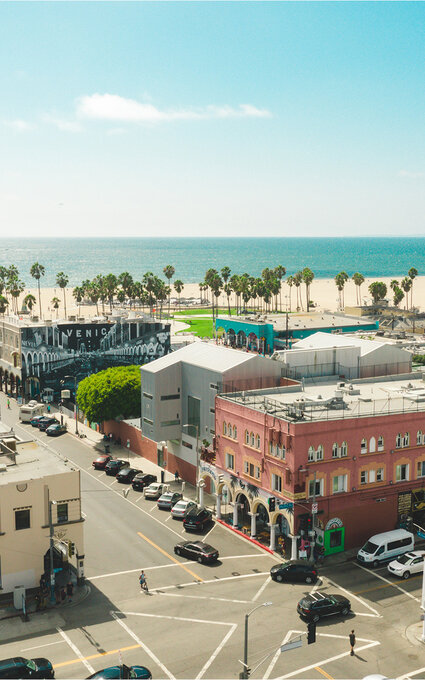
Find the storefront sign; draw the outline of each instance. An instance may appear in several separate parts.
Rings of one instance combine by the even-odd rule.
[[[325,530],[329,530],[343,527],[343,523],[342,520],[336,517],[337,518],[333,518],[328,521],[325,527]]]

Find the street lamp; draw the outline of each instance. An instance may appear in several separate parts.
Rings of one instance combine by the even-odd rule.
[[[248,620],[250,615],[260,608],[263,607],[271,606],[273,603],[269,601],[266,602],[261,604],[257,606],[245,615],[245,620],[244,643],[244,651],[243,664],[244,668],[240,676],[242,678],[249,678],[248,667]]]
[[[196,428],[196,502],[199,503],[199,426],[195,424],[184,424],[181,428],[192,428],[192,427]]]
[[[64,377],[64,381],[65,380],[69,378],[74,380],[74,386],[75,406],[75,422],[76,426],[75,433],[78,437],[79,433],[78,428],[78,406],[76,394],[77,390],[77,376],[67,375]]]
[[[49,548],[50,566],[50,598],[52,603],[56,602],[55,601],[55,583],[54,560],[53,554],[54,540],[54,531],[52,515],[52,505],[56,505],[58,501],[48,499],[48,507],[49,529],[50,544]]]

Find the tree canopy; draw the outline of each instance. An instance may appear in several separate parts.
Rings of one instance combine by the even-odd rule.
[[[141,407],[141,379],[139,366],[125,366],[123,367],[114,367],[88,376],[79,383],[77,391],[77,400],[79,408],[83,411],[89,421],[99,423],[119,417],[127,418],[134,417],[140,417]]]

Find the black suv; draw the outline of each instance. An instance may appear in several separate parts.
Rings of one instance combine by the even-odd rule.
[[[315,583],[318,577],[317,570],[312,565],[305,561],[301,560],[293,560],[278,565],[274,565],[270,570],[271,578],[279,582],[296,582]]]
[[[54,678],[54,672],[52,664],[48,659],[44,658],[27,659],[23,657],[16,657],[0,660],[0,678],[5,679],[14,678],[18,679],[37,678]]]
[[[183,520],[183,525],[186,531],[199,531],[203,529],[212,522],[212,513],[204,508],[200,509],[195,507],[191,508]]]
[[[129,467],[129,462],[121,459],[112,459],[105,465],[105,471],[106,475],[112,476],[116,476],[120,470],[126,467]]]
[[[143,491],[144,488],[157,481],[157,477],[156,475],[139,472],[132,481],[132,487],[134,490]]]
[[[297,606],[297,611],[301,617],[310,621],[317,622],[321,617],[339,614],[347,616],[351,609],[350,601],[345,597],[341,595],[325,595],[319,592],[315,592],[306,596],[300,600]]]

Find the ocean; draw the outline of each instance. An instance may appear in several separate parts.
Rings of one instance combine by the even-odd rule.
[[[17,265],[21,278],[28,288],[36,285],[29,272],[31,265],[36,261],[45,266],[45,275],[41,280],[42,287],[54,287],[57,272],[64,271],[69,277],[69,286],[77,286],[85,279],[91,279],[98,274],[130,272],[137,281],[149,270],[163,278],[163,269],[167,264],[175,267],[174,281],[179,279],[186,283],[200,283],[203,279],[208,268],[220,269],[224,266],[230,267],[232,273],[260,276],[263,269],[283,265],[290,275],[305,267],[311,268],[317,278],[332,278],[343,269],[351,276],[356,270],[366,277],[403,276],[414,266],[420,274],[425,274],[425,237],[396,238],[228,238],[31,238],[26,239],[10,238],[0,239],[0,264],[7,267],[12,264]]]

